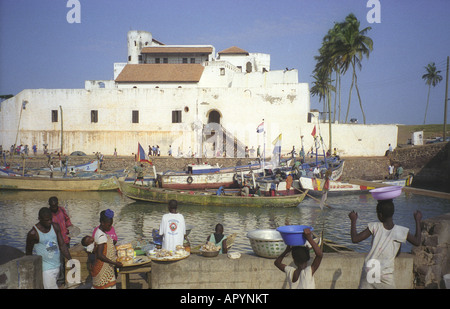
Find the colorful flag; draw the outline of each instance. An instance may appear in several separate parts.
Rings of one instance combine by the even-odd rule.
[[[282,134],[281,134],[271,143],[275,146],[274,147],[273,153],[276,154],[281,154],[281,148]]]
[[[264,131],[264,122],[262,122],[257,128],[256,130],[258,134],[259,133],[260,133]]]
[[[152,165],[152,163],[149,159],[144,150],[140,144],[139,142],[138,144],[138,151],[136,157],[136,161],[139,162],[147,162]]]
[[[315,125],[311,134],[313,137],[316,137],[316,127]]]

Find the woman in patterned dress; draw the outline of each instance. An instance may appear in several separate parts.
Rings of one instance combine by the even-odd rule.
[[[109,209],[100,213],[100,225],[94,236],[95,242],[97,246],[96,253],[96,259],[92,270],[93,284],[93,288],[98,289],[103,289],[116,288],[116,279],[114,267],[121,267],[123,263],[117,262],[117,252],[112,239],[106,232],[110,230],[113,223],[114,212]]]

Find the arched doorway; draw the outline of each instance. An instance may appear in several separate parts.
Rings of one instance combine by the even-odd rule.
[[[221,116],[219,112],[215,110],[213,110],[209,113],[208,118],[208,124],[211,123],[215,123],[220,124],[220,120]]]

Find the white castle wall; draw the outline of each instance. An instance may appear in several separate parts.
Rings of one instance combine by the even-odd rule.
[[[185,154],[191,150],[198,153],[202,152],[201,133],[202,126],[207,124],[210,112],[216,111],[221,115],[220,124],[248,148],[266,147],[266,156],[271,156],[273,147],[272,141],[282,133],[282,153],[290,152],[294,144],[298,151],[303,144],[306,151],[312,146],[314,141],[310,134],[317,120],[313,123],[307,123],[310,110],[310,96],[308,83],[298,83],[298,70],[270,71],[270,54],[252,53],[247,56],[221,55],[221,59],[215,61],[214,52],[204,64],[204,71],[199,83],[117,83],[113,80],[89,80],[85,82],[85,89],[30,89],[24,90],[12,98],[0,103],[0,144],[7,150],[12,144],[37,145],[40,150],[43,144],[48,144],[48,149],[61,150],[61,130],[63,129],[63,152],[68,153],[78,150],[90,153],[99,151],[105,154],[113,154],[115,148],[119,154],[130,155],[136,152],[138,142],[147,150],[148,145],[159,145],[165,155],[170,144],[175,154],[179,149]],[[397,145],[397,125],[359,125],[333,124],[333,145],[342,156],[374,156],[383,155],[389,144]],[[152,45],[152,34],[145,31],[130,31],[127,35],[129,63],[139,63],[139,56],[143,47]],[[328,124],[320,124],[320,134],[328,145]],[[172,123],[172,111],[181,111],[182,123]],[[256,128],[264,118],[266,134],[256,133]],[[115,79],[126,63],[115,63],[114,68]],[[98,111],[98,123],[91,122],[91,110]],[[139,123],[132,123],[132,111],[139,111]],[[246,64],[249,60],[252,64],[252,73],[246,73]],[[58,113],[58,122],[52,122],[52,110]],[[23,110],[21,104],[27,102]]]
[[[196,133],[194,123],[198,117],[202,124],[206,124],[209,113],[216,109],[221,115],[221,124],[247,146],[256,148],[264,145],[263,134],[256,134],[256,128],[264,118],[266,130],[266,155],[270,156],[273,147],[272,142],[281,132],[283,137],[282,152],[289,152],[294,144],[299,151],[301,144],[300,136],[303,136],[305,151],[313,145],[311,133],[315,123],[307,123],[307,114],[309,110],[309,92],[307,83],[292,85],[275,85],[267,89],[263,88],[132,89],[44,89],[24,90],[16,96],[1,103],[0,120],[0,143],[5,149],[14,143],[17,137],[17,144],[36,144],[40,150],[43,144],[48,144],[49,149],[59,150],[61,143],[61,126],[60,105],[63,110],[64,152],[68,153],[79,150],[89,153],[99,151],[105,154],[112,154],[115,147],[120,154],[130,155],[136,152],[138,141],[145,147],[158,144],[165,154],[170,144],[175,151],[179,148],[186,154],[191,146],[195,152]],[[333,124],[333,145],[341,155],[354,156],[366,156],[383,155],[389,143],[397,145],[397,127],[393,125],[377,125]],[[180,110],[182,114],[182,123],[171,123],[172,110]],[[328,145],[328,124],[321,123],[319,131]],[[91,123],[91,110],[98,110],[98,123]],[[139,123],[132,123],[132,110],[139,110]],[[58,110],[58,122],[51,122],[51,110]],[[27,101],[26,108],[19,116],[23,101]]]

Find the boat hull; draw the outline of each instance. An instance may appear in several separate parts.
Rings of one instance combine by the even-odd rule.
[[[194,174],[168,175],[164,175],[158,176],[158,180],[159,180],[162,188],[172,189],[177,190],[193,190],[212,189],[219,188],[221,185],[225,188],[230,188],[234,186],[235,182],[234,178],[236,173],[234,171],[229,173],[216,173]]]
[[[250,170],[255,173],[263,172],[260,163],[250,165],[242,166],[219,168],[211,167],[213,168],[202,168],[205,166],[199,165],[197,170],[188,167],[189,172],[168,172],[158,175],[158,182],[160,187],[163,188],[177,190],[193,190],[216,189],[220,187],[228,188],[237,187],[237,177],[249,172]]]
[[[0,176],[0,189],[5,190],[28,190],[51,191],[109,191],[118,189],[118,184],[117,179],[113,177],[102,179],[93,179],[71,178],[60,178],[38,177],[7,176],[6,176]]]
[[[170,190],[162,188],[152,188],[135,185],[121,181],[119,182],[120,191],[128,197],[135,200],[166,204],[173,199],[182,204],[213,206],[234,206],[257,207],[295,207],[302,202],[306,195],[306,192],[301,194],[285,196],[265,197],[246,197],[238,196],[216,195],[215,193],[199,191],[182,191]]]
[[[328,193],[340,192],[344,193],[347,192],[358,192],[371,190],[376,188],[379,184],[395,186],[410,186],[412,182],[412,178],[411,176],[405,179],[393,180],[387,180],[378,182],[374,182],[374,186],[364,185],[346,182],[336,181],[330,180]],[[310,190],[310,193],[321,192],[323,191],[323,185],[325,181],[324,179],[316,178],[304,177],[300,177],[299,181],[300,187],[305,190]]]
[[[359,185],[352,184],[344,182],[330,180],[328,192],[345,192],[366,191],[372,189],[375,187],[370,187]],[[320,178],[300,177],[299,181],[301,188],[310,190],[310,193],[315,192],[322,192],[323,186],[325,180]]]

